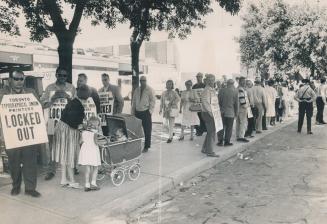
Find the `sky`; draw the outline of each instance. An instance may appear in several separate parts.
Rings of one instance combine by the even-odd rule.
[[[189,37],[185,40],[175,39],[180,58],[180,68],[181,72],[208,72],[220,75],[227,74],[240,74],[239,46],[235,40],[239,35],[240,31],[241,21],[240,16],[246,7],[236,16],[232,16],[221,9],[217,3],[213,6],[214,12],[204,18],[208,24],[204,30],[194,29]],[[119,25],[113,30],[108,30],[102,25],[93,28],[88,19],[82,19],[80,26],[83,31],[76,38],[74,48],[90,48],[102,46],[107,46],[121,44],[128,44],[131,32],[127,24]],[[24,26],[24,18],[19,18],[18,23],[21,29],[21,37],[15,38],[0,33],[0,38],[12,39],[16,39],[20,41],[29,41],[29,32]],[[168,36],[166,32],[153,32],[150,41],[159,41],[166,40]],[[317,0],[284,0],[291,4],[300,4],[304,2],[311,4],[317,4]],[[57,44],[57,38],[53,37],[44,40],[42,43],[56,48]],[[65,11],[65,16],[69,19],[73,13]],[[327,5],[327,0],[320,0],[320,5]],[[243,0],[243,6],[249,3],[249,0]]]

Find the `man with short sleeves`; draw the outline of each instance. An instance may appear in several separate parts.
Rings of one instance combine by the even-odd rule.
[[[299,102],[299,111],[298,124],[298,128],[297,133],[301,133],[302,128],[304,119],[305,114],[307,118],[307,134],[313,134],[311,130],[311,120],[313,113],[313,102],[316,98],[316,95],[314,91],[310,86],[310,81],[307,79],[303,79],[302,82],[304,84],[298,91],[295,96],[295,100]]]
[[[151,146],[152,121],[152,117],[151,116],[153,112],[155,105],[155,98],[153,89],[147,85],[145,76],[140,77],[140,87],[135,88],[134,94],[132,100],[132,114],[134,114],[137,118],[141,119],[145,137],[145,143],[143,151],[144,153],[148,151],[148,150]]]
[[[8,160],[11,178],[12,178],[12,186],[11,195],[14,196],[19,194],[21,190],[21,182],[24,177],[25,194],[29,195],[33,197],[39,197],[42,195],[36,190],[37,180],[37,150],[34,144],[31,146],[24,146],[17,148],[10,149],[6,150],[8,156]],[[9,73],[9,86],[6,86],[2,89],[0,89],[0,103],[4,95],[9,95],[24,94],[31,93],[38,99],[37,95],[33,89],[25,88],[24,86],[25,76],[23,72],[18,70],[14,70]]]
[[[48,117],[48,135],[49,143],[46,148],[47,151],[48,161],[47,173],[44,180],[51,180],[55,175],[56,171],[56,167],[55,162],[51,159],[52,145],[54,133],[55,120],[60,120],[61,112],[56,114],[57,117],[54,117],[53,111],[60,111],[55,108],[59,101],[63,103],[62,104],[63,110],[65,103],[66,105],[70,99],[71,101],[76,94],[75,87],[71,84],[67,82],[68,74],[67,70],[63,68],[58,67],[56,70],[56,77],[57,79],[55,83],[53,83],[46,87],[45,91],[41,97],[41,101],[43,108],[49,112],[44,115]]]
[[[320,79],[321,84],[317,87],[317,96],[316,100],[317,110],[316,120],[316,124],[326,124],[323,117],[324,112],[324,108],[326,104],[326,78],[324,77]]]

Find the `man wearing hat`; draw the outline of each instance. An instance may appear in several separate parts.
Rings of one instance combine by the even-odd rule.
[[[198,136],[202,136],[203,132],[206,132],[206,128],[205,123],[202,117],[201,112],[198,112],[198,116],[200,121],[200,125],[196,125],[195,127],[196,131],[196,135]],[[192,89],[199,89],[203,90],[205,87],[205,83],[203,81],[203,74],[199,72],[196,76],[197,82],[197,83],[193,85]],[[200,97],[201,99],[201,96]]]
[[[151,146],[151,142],[152,122],[152,118],[151,116],[154,110],[155,104],[155,99],[154,92],[151,87],[148,86],[146,82],[147,81],[145,76],[140,77],[140,87],[137,87],[134,92],[132,100],[132,109],[131,113],[135,115],[137,118],[141,119],[145,137],[145,143],[143,151],[144,153],[148,151],[148,150]]]
[[[310,86],[310,81],[307,79],[303,79],[302,82],[304,84],[298,91],[295,96],[295,100],[299,102],[299,111],[298,124],[298,128],[297,133],[301,133],[302,128],[304,119],[305,114],[307,118],[307,134],[313,134],[311,130],[311,120],[313,113],[313,102],[316,98],[316,95],[314,91]]]
[[[256,77],[255,80],[255,84],[252,88],[252,92],[253,102],[254,106],[257,108],[258,112],[256,119],[256,133],[262,133],[262,122],[264,113],[267,107],[266,96],[264,90],[264,89],[261,85],[261,77]]]

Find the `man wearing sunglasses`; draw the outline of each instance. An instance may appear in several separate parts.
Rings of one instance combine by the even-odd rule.
[[[21,182],[24,175],[25,194],[29,195],[33,197],[39,197],[42,195],[36,191],[37,179],[37,150],[34,144],[31,146],[25,146],[17,148],[6,150],[8,156],[8,160],[10,172],[12,180],[12,186],[11,195],[15,196],[19,194],[21,190]],[[4,95],[11,95],[32,93],[37,100],[39,98],[33,89],[26,88],[24,87],[25,77],[23,72],[18,70],[14,70],[9,73],[9,85],[0,90],[0,103]]]
[[[60,120],[61,113],[57,113],[60,109],[60,107],[58,111],[58,106],[59,102],[63,109],[66,104],[71,100],[72,100],[76,93],[75,87],[71,84],[67,82],[68,72],[63,68],[58,67],[56,70],[56,81],[48,86],[45,91],[41,97],[41,101],[44,109],[47,109],[49,112],[44,116],[48,117],[48,133],[49,145],[47,146],[48,162],[47,173],[44,180],[51,180],[55,176],[56,170],[55,162],[51,158],[52,144],[53,140],[55,120]]]

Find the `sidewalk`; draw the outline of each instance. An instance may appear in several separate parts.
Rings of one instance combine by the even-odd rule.
[[[0,222],[8,224],[41,224],[45,223],[49,224],[78,223],[103,223],[98,221],[107,219],[111,216],[117,216],[125,214],[131,211],[137,207],[153,199],[157,199],[160,194],[172,188],[184,181],[212,167],[218,163],[229,158],[251,146],[252,143],[258,141],[263,137],[288,125],[296,119],[296,115],[285,122],[274,127],[251,139],[250,143],[245,144],[235,142],[233,137],[234,146],[230,147],[216,147],[216,152],[221,156],[218,158],[210,158],[200,153],[204,137],[198,137],[193,141],[189,141],[187,135],[183,142],[177,141],[178,133],[171,145],[166,143],[166,134],[161,134],[161,127],[156,125],[154,135],[155,140],[150,151],[141,157],[141,174],[138,180],[133,182],[126,179],[124,183],[118,187],[114,187],[108,177],[100,183],[101,191],[85,193],[83,189],[76,190],[60,187],[60,170],[58,170],[56,177],[50,181],[44,181],[44,176],[40,175],[38,182],[38,190],[42,193],[42,197],[37,199],[26,196],[22,193],[15,197],[10,196],[11,185],[8,185],[0,187]],[[83,175],[82,173],[76,177],[78,182],[83,183]]]

